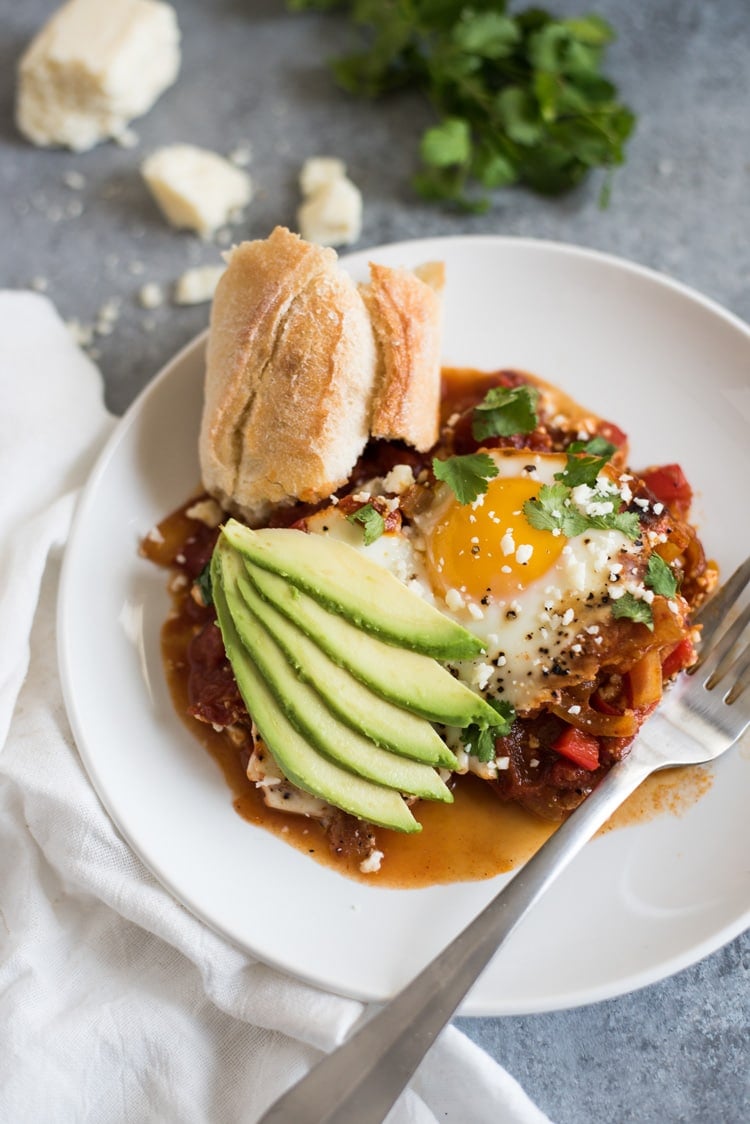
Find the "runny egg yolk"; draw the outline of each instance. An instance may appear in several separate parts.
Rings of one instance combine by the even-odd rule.
[[[427,543],[427,559],[432,583],[436,593],[442,595],[455,588],[475,601],[509,600],[546,573],[559,556],[566,542],[565,536],[533,528],[523,514],[523,503],[539,494],[539,482],[527,478],[499,477],[490,480],[487,491],[476,505],[452,503],[434,526]]]

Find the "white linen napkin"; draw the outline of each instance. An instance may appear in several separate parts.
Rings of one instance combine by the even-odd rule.
[[[362,1015],[363,1004],[325,993],[260,964],[206,928],[159,885],[122,840],[100,804],[81,765],[66,718],[58,675],[55,640],[55,604],[60,561],[79,489],[115,420],[104,410],[99,370],[73,343],[50,302],[34,293],[0,292],[0,369],[4,394],[0,420],[0,615],[2,642],[0,649],[0,1120],[54,1124],[252,1122],[325,1052],[339,1044]],[[540,1124],[548,1119],[534,1106],[515,1080],[453,1026],[444,1032],[389,1118],[389,1124]]]

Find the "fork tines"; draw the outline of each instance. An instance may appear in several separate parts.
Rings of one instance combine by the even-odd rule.
[[[750,622],[750,603],[735,617],[731,611],[736,608],[746,587],[750,581],[750,558],[748,558],[697,614],[695,623],[702,627],[701,642],[701,653],[693,671],[701,668],[708,673],[704,686],[711,691],[731,673],[732,681],[727,690],[725,703],[733,703],[750,683],[750,643],[741,648],[740,642]]]

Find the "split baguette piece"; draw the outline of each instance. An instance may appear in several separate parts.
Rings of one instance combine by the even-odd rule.
[[[204,407],[199,446],[204,486],[226,507],[254,523],[263,520],[272,505],[300,500],[314,502],[327,496],[346,481],[367,440],[376,358],[372,329],[364,303],[352,279],[337,266],[336,252],[305,242],[284,228],[276,228],[267,240],[242,243],[231,252],[228,267],[220,281],[213,301],[208,347]]]
[[[437,441],[440,388],[440,290],[444,273],[440,264],[419,267],[425,280],[407,270],[371,265],[371,284],[359,288],[338,264],[336,252],[304,241],[280,226],[265,240],[246,242],[233,249],[214,298],[209,335],[204,408],[198,449],[204,486],[227,509],[243,517],[252,526],[263,522],[274,505],[323,500],[347,481],[370,436],[405,440],[423,452]]]
[[[413,272],[372,263],[370,267],[371,283],[361,289],[369,310],[378,345],[379,365],[372,410],[371,433],[375,438],[402,439],[424,453],[437,442],[439,427],[441,337],[441,293],[444,283],[444,266],[440,263],[427,263]]]

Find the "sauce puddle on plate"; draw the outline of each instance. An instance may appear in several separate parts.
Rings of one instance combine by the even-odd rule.
[[[361,874],[356,856],[339,856],[333,853],[321,825],[302,816],[288,815],[266,807],[256,786],[248,780],[239,756],[227,737],[205,724],[185,717],[186,726],[216,761],[232,794],[235,811],[249,822],[268,830],[316,861],[360,882],[391,888],[412,889],[436,884],[486,879],[512,870],[526,861],[554,831],[556,824],[540,819],[519,806],[501,803],[488,785],[470,775],[457,778],[452,805],[422,802],[414,809],[423,831],[412,836],[377,828],[378,845],[385,855],[380,871],[375,874]],[[713,777],[707,768],[695,767],[666,770],[649,778],[601,829],[600,834],[650,820],[663,813],[682,814],[710,789]],[[173,702],[178,715],[186,715],[188,701],[186,648],[193,631],[179,615],[166,621],[162,634],[163,657]]]

